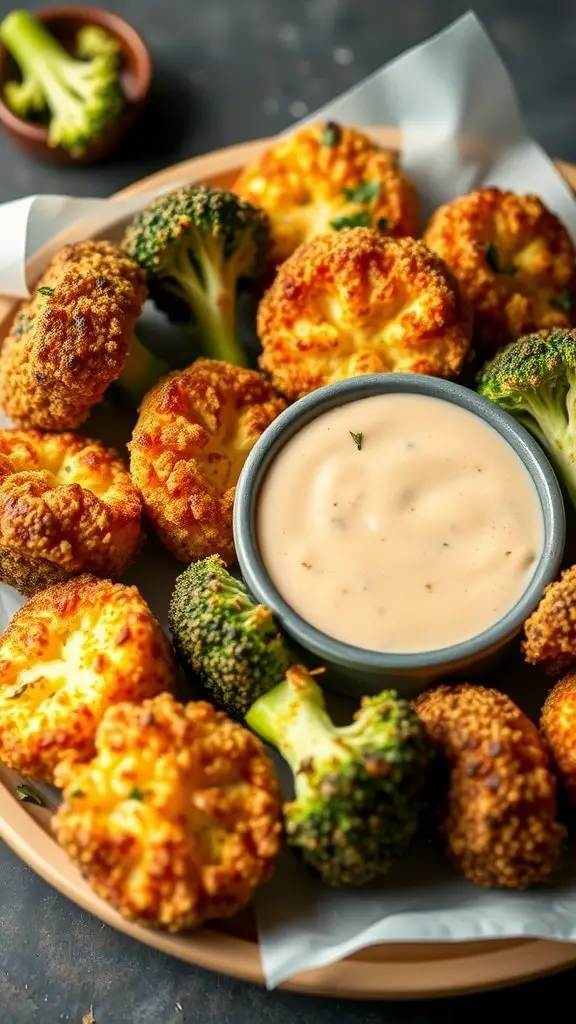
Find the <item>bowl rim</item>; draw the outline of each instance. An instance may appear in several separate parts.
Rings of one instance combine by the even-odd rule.
[[[133,107],[144,102],[151,88],[153,73],[151,52],[137,29],[119,15],[114,12],[98,6],[91,7],[81,4],[54,4],[31,11],[38,20],[50,26],[50,22],[64,19],[77,20],[79,25],[93,24],[107,29],[121,39],[135,56],[135,61],[138,71],[134,77],[135,91],[125,99],[127,107]],[[4,124],[9,130],[27,140],[48,145],[48,127],[15,114],[3,98],[4,75],[0,75],[0,123]],[[4,44],[0,40],[0,69],[2,69],[9,54]]]
[[[304,648],[320,658],[346,669],[386,674],[416,672],[472,661],[499,647],[516,634],[538,603],[547,584],[557,577],[563,555],[566,530],[564,501],[556,476],[544,451],[523,426],[493,402],[460,384],[424,375],[405,373],[384,373],[355,377],[318,389],[287,408],[267,429],[251,451],[241,472],[236,488],[233,519],[234,541],[241,574],[248,589],[259,602],[269,607],[283,629]],[[260,556],[256,539],[255,516],[259,491],[269,466],[283,445],[304,426],[323,412],[360,399],[388,393],[418,394],[443,399],[471,412],[493,427],[518,455],[531,476],[541,503],[544,532],[543,546],[538,563],[524,593],[505,615],[479,634],[449,646],[430,651],[402,653],[389,653],[370,650],[331,637],[306,621],[287,603],[271,580]]]

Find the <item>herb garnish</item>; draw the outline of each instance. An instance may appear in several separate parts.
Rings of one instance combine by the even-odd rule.
[[[23,784],[16,787],[16,791],[18,798],[21,802],[28,802],[40,806],[45,806],[43,799],[37,791],[32,787],[26,784]]]
[[[512,265],[505,267],[500,266],[498,253],[495,246],[491,243],[488,243],[486,247],[485,256],[487,265],[495,273],[499,273],[513,275],[517,272],[518,268]]]
[[[573,301],[571,296],[567,291],[558,296],[553,296],[549,301],[549,305],[564,312],[570,312],[573,307]]]
[[[337,216],[330,221],[330,225],[333,229],[338,231],[345,228],[360,227],[370,227],[370,213],[367,211],[359,211],[358,213],[347,216]]]
[[[130,793],[128,799],[140,801],[143,801],[145,797],[145,791],[138,787],[134,787]]]
[[[388,218],[384,217],[379,217],[376,226],[378,230],[383,231],[388,230],[391,226],[391,222]]]
[[[324,127],[321,136],[321,145],[330,148],[335,147],[339,142],[341,138],[341,127],[336,123],[329,120]]]
[[[379,180],[366,180],[357,186],[351,187],[345,187],[343,190],[344,195],[348,201],[365,205],[377,200],[380,194],[381,184]]]
[[[363,437],[363,432],[357,432],[349,431],[350,435],[352,438],[354,443],[359,451],[362,449]]]
[[[46,296],[51,297],[55,294],[55,289],[47,286],[43,286],[38,289],[39,294]]]
[[[83,790],[79,789],[75,789],[71,794],[71,798],[79,798],[84,797],[85,794]]]

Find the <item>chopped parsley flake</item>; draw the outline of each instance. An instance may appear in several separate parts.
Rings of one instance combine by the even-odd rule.
[[[130,793],[128,799],[140,801],[143,801],[145,797],[145,791],[138,787],[134,787]]]
[[[55,292],[54,288],[43,286],[38,289],[39,294],[49,297],[53,296]]]
[[[358,213],[347,216],[337,216],[330,221],[330,224],[333,229],[338,231],[345,228],[360,227],[370,227],[370,213],[367,211],[359,211]]]
[[[379,198],[381,187],[380,181],[374,180],[367,180],[354,187],[344,187],[343,192],[347,200],[365,205],[375,201]]]
[[[16,787],[16,791],[18,798],[21,802],[28,802],[40,806],[45,806],[43,799],[37,791],[32,787],[26,784],[23,784]]]
[[[500,267],[499,257],[496,248],[491,242],[487,244],[485,254],[486,262],[489,267],[494,273],[498,273],[512,275],[517,272],[518,268],[512,265],[505,267]]]
[[[358,431],[358,433],[350,431],[350,435],[359,452],[362,448],[363,438],[363,433]]]

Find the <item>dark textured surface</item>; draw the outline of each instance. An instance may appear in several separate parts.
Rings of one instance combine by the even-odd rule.
[[[117,0],[107,6],[132,21],[143,33],[153,50],[157,71],[154,99],[146,120],[113,161],[98,168],[56,170],[33,163],[0,136],[0,201],[40,191],[104,195],[168,164],[231,142],[274,133],[346,88],[407,47],[424,39],[468,8],[458,0],[130,0]],[[248,1024],[450,1024],[524,1017],[529,1007],[537,1011],[566,1000],[570,1006],[574,973],[506,992],[438,1003],[363,1005],[272,993],[180,964],[139,945],[87,916],[33,875],[9,850],[0,846],[0,1024],[77,1022],[93,1003],[97,1024]],[[552,154],[576,161],[576,81],[574,77],[576,22],[573,0],[477,0],[475,7],[499,46],[517,85],[530,129]],[[0,15],[6,14],[13,4],[0,0]]]

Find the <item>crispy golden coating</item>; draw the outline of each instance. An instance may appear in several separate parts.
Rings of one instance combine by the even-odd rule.
[[[544,738],[559,772],[571,802],[576,804],[576,673],[571,673],[558,682],[549,693],[542,710],[540,725]]]
[[[539,666],[550,675],[559,675],[571,667],[576,661],[576,565],[562,572],[560,579],[548,585],[537,608],[525,623],[525,638],[523,644],[523,652],[527,662]]]
[[[490,354],[520,335],[544,328],[571,326],[576,306],[576,254],[568,233],[556,216],[535,195],[520,195],[495,188],[484,188],[458,198],[436,210],[424,235],[425,242],[449,264],[474,308],[475,342],[478,349]]]
[[[448,805],[445,827],[449,849],[455,863],[469,881],[482,886],[523,889],[545,880],[558,862],[565,830],[557,821],[556,781],[550,769],[547,755],[536,727],[509,697],[492,689],[464,684],[439,687],[421,696],[415,706],[431,741],[448,762],[450,770]]]
[[[270,219],[273,245],[272,260],[281,264],[302,243],[331,230],[339,230],[345,226],[370,226],[394,237],[415,236],[418,230],[418,204],[413,184],[400,168],[395,153],[382,148],[357,129],[330,123],[308,125],[282,139],[244,169],[235,183],[234,190],[245,199],[265,210]]]
[[[248,454],[262,433],[284,408],[284,403],[259,373],[214,360],[198,359],[191,367],[173,373],[158,383],[145,397],[129,448],[132,477],[141,493],[148,516],[164,545],[180,560],[187,562],[218,553],[228,563],[234,561],[232,513],[236,482]]]
[[[117,452],[105,448],[98,442],[72,434],[45,434],[33,431],[0,430],[0,581],[11,585],[21,592],[28,594],[81,573],[91,573],[102,576],[118,576],[128,567],[139,549],[143,536],[141,525],[141,500],[128,471]]]
[[[147,294],[144,274],[137,264],[108,241],[87,241],[64,247],[55,255],[37,285],[32,298],[21,305],[0,353],[0,406],[7,416],[22,427],[58,431],[76,428],[84,422],[92,406],[101,400],[109,384],[119,376],[126,360],[134,326]]]
[[[175,670],[171,650],[155,618],[136,588],[82,575],[38,593],[16,614],[0,640],[0,760],[28,776],[52,783],[56,765],[63,760],[90,758],[93,754],[96,729],[106,709],[122,700],[140,701],[174,686]]]
[[[249,902],[257,886],[268,877],[280,845],[280,793],[273,766],[257,737],[203,701],[181,705],[166,693],[139,706],[123,703],[108,710],[97,733],[97,754],[89,764],[63,768],[57,775],[57,782],[65,782],[64,803],[53,821],[56,837],[78,866],[94,890],[129,919],[175,931],[195,926],[206,920],[233,915]]]
[[[448,268],[419,241],[387,238],[368,228],[357,228],[322,236],[301,247],[283,264],[258,309],[258,331],[263,350],[259,365],[271,374],[275,386],[290,398],[298,398],[319,387],[365,373],[393,371],[422,373],[451,378],[459,375],[470,349],[471,312]]]

